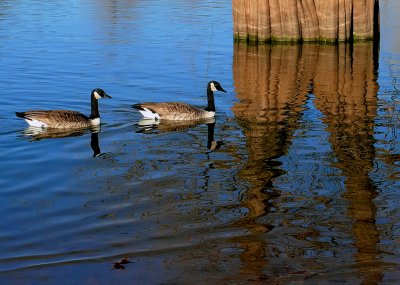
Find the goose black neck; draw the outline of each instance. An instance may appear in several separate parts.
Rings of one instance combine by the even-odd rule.
[[[207,96],[208,104],[206,110],[207,111],[211,111],[215,112],[214,96],[213,92],[210,87],[209,85],[207,88]]]
[[[91,110],[90,119],[91,119],[99,118],[100,117],[99,112],[98,105],[98,101],[95,97],[93,93],[91,95]]]

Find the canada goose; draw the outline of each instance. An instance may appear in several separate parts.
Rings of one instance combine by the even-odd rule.
[[[75,111],[65,110],[35,110],[24,112],[16,112],[16,116],[22,118],[31,126],[37,127],[60,128],[70,129],[75,128],[85,128],[100,125],[100,117],[98,107],[98,99],[103,98],[111,98],[104,90],[97,88],[91,92],[91,113],[89,117],[88,117],[81,113]]]
[[[185,103],[179,102],[168,102],[158,103],[152,102],[140,103],[133,105],[134,108],[139,110],[139,112],[146,118],[151,119],[178,120],[196,120],[201,119],[210,118],[215,116],[215,110],[214,97],[213,92],[218,91],[226,92],[217,81],[210,81],[207,86],[207,96],[208,104],[206,108],[202,109]]]

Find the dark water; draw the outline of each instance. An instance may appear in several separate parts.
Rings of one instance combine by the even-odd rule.
[[[370,42],[352,46],[306,45],[249,46],[232,43],[231,1],[89,1],[0,1],[0,124],[0,207],[0,284],[277,284],[298,283],[396,284],[399,278],[400,202],[399,92],[400,86],[400,48],[398,15],[400,7],[395,1],[381,1],[382,38],[379,49]],[[177,100],[204,106],[206,82],[212,79],[218,80],[229,93],[216,96],[217,116],[215,121],[189,125],[160,125],[153,129],[143,129],[137,124],[141,116],[129,107],[135,102]],[[100,132],[38,133],[14,116],[14,112],[32,109],[73,109],[89,114],[89,93],[95,86],[105,89],[114,99],[99,102],[103,122]],[[120,269],[113,269],[113,263],[126,256],[133,262]]]

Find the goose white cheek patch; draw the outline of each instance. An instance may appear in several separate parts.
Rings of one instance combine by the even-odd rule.
[[[100,99],[101,97],[97,92],[97,91],[94,92],[94,96],[96,99]]]
[[[216,92],[214,91],[218,91],[217,90],[213,82],[211,83],[210,84],[211,91]]]

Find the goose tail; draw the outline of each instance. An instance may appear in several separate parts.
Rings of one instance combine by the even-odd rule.
[[[141,104],[139,103],[132,105],[132,107],[138,110],[143,110],[143,108]]]
[[[26,116],[25,112],[17,112],[15,113],[17,117],[22,118],[24,118],[25,120]]]
[[[149,119],[153,119],[157,120],[160,119],[160,116],[158,112],[152,108],[151,108],[146,105],[138,103],[139,104],[135,104],[131,106],[136,109],[141,113],[143,117]]]

